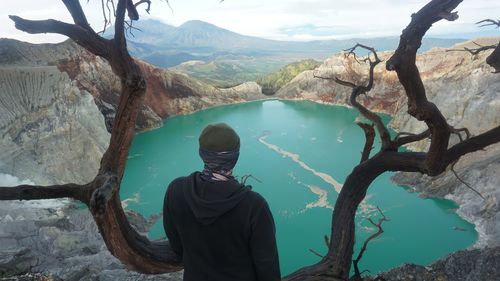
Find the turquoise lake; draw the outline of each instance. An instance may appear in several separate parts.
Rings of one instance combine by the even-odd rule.
[[[283,276],[303,266],[311,264],[319,260],[309,249],[322,253],[327,252],[323,236],[330,231],[332,211],[339,189],[352,169],[359,161],[364,142],[364,132],[354,123],[359,115],[355,110],[343,107],[323,105],[305,101],[287,101],[270,100],[216,107],[188,115],[177,116],[167,119],[162,128],[136,135],[130,150],[120,195],[129,208],[148,216],[161,213],[166,186],[175,178],[203,168],[203,164],[198,155],[198,137],[202,129],[209,123],[224,122],[233,127],[241,137],[240,157],[234,173],[237,177],[250,174],[259,181],[251,178],[246,182],[266,198],[270,206],[276,223],[278,248]],[[371,217],[376,221],[380,216],[376,209],[377,205],[391,221],[383,222],[384,233],[370,243],[359,267],[375,273],[406,263],[428,264],[449,253],[472,245],[477,238],[473,225],[463,220],[455,213],[456,205],[451,201],[420,198],[406,189],[391,182],[391,173],[386,173],[378,178],[372,185],[357,215],[357,231],[355,255],[364,240],[377,230],[366,220]],[[161,220],[150,231],[150,239],[165,237]],[[385,116],[384,121],[389,123],[389,117]]]

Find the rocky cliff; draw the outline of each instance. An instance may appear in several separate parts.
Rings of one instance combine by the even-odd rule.
[[[21,179],[28,179],[39,184],[47,184],[73,182],[84,183],[92,179],[96,172],[102,154],[107,147],[111,128],[120,93],[120,81],[112,72],[110,67],[104,60],[93,55],[69,41],[59,44],[46,44],[36,45],[8,39],[0,39],[0,174],[9,174]],[[144,130],[162,126],[162,120],[172,115],[185,114],[217,105],[248,101],[262,98],[260,87],[252,81],[230,89],[219,89],[190,78],[185,75],[167,70],[155,68],[146,63],[139,61],[147,80],[148,86],[144,104],[141,109],[136,126],[136,130]]]
[[[55,66],[38,66],[34,67],[14,66],[0,67],[0,173],[11,174],[21,179],[27,179],[40,184],[47,184],[73,181],[81,183],[87,182],[95,176],[101,156],[108,144],[109,134],[103,125],[105,120],[95,105],[92,97],[88,92],[80,90],[69,78],[67,74],[59,72]]]

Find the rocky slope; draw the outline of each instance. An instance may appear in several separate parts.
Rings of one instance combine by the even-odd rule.
[[[28,179],[39,184],[49,184],[75,181],[81,183],[88,182],[95,175],[101,155],[108,145],[109,134],[118,100],[121,86],[119,80],[105,61],[89,53],[70,41],[59,44],[49,44],[35,45],[8,39],[0,39],[0,174],[10,174],[20,179]],[[147,80],[148,86],[144,104],[141,109],[136,126],[136,130],[145,130],[161,126],[163,119],[173,115],[189,113],[217,105],[248,101],[262,98],[260,87],[255,83],[251,82],[227,89],[218,89],[178,73],[153,67],[146,63],[139,61]]]
[[[100,159],[109,142],[109,134],[104,126],[104,119],[96,107],[91,95],[75,86],[66,74],[60,72],[55,66],[40,66],[34,67],[14,66],[0,67],[0,173],[12,174],[21,179],[27,179],[40,184],[47,184],[74,181],[81,183],[87,182],[95,176]]]
[[[448,256],[428,266],[423,266],[407,264],[379,275],[387,281],[480,281],[494,281],[499,280],[500,276],[500,247],[488,248],[481,250],[459,251]],[[366,278],[365,281],[372,281],[372,278]]]
[[[127,271],[121,263],[109,253],[88,210],[77,206],[67,200],[45,200],[24,202],[7,201],[0,204],[0,281],[5,276],[12,276],[23,275],[28,272],[37,273],[43,273],[46,279],[30,277],[24,280],[62,280],[67,281],[90,280],[167,280],[178,281],[182,280],[182,272],[177,273],[149,276]],[[154,221],[154,218],[149,221],[134,213],[128,212],[129,219],[140,232],[146,233]],[[14,280],[21,279],[17,276]]]

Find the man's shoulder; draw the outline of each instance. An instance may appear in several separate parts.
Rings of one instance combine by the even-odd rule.
[[[167,193],[177,192],[180,189],[187,184],[190,184],[193,179],[193,175],[194,176],[196,172],[187,176],[183,176],[175,178],[175,179],[170,182],[167,188]]]
[[[251,190],[250,189],[246,197],[245,198],[246,201],[252,205],[258,208],[259,207],[267,206],[267,202],[265,198],[259,193],[255,191]]]
[[[184,184],[193,180],[193,177],[199,172],[193,172],[192,174],[185,176],[178,177],[171,181],[169,185],[170,186],[175,186],[179,185]]]

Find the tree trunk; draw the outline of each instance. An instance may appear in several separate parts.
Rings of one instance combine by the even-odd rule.
[[[486,61],[490,66],[494,68],[496,73],[500,73],[500,43],[499,43],[494,50],[488,57]]]

